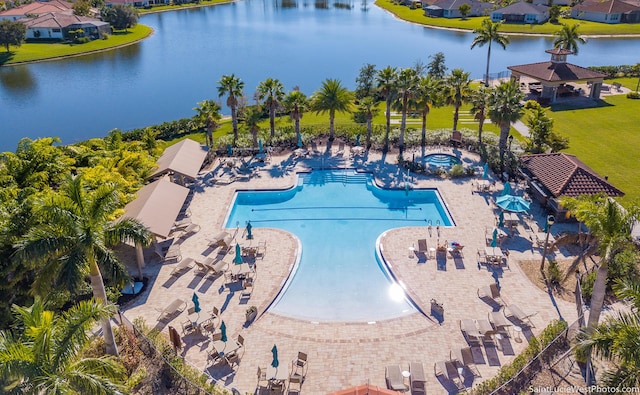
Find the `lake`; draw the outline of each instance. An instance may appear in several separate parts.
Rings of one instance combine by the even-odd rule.
[[[459,68],[471,72],[473,78],[482,78],[486,64],[486,47],[469,50],[474,34],[426,28],[401,21],[369,2],[327,3],[304,1],[250,0],[216,6],[144,15],[139,22],[153,27],[155,33],[143,42],[117,50],[65,60],[0,68],[0,151],[14,150],[21,137],[59,136],[65,144],[105,135],[112,128],[127,130],[192,116],[198,101],[217,98],[216,85],[222,75],[234,73],[244,81],[247,100],[252,103],[257,84],[269,77],[280,79],[288,91],[298,85],[304,93],[311,94],[327,78],[337,78],[350,88],[354,88],[359,69],[368,62],[380,68],[387,66],[410,67],[420,60],[426,63],[433,54],[443,51],[448,69]],[[569,61],[583,66],[636,64],[640,50],[640,39],[593,39],[580,47],[580,56],[571,56]],[[505,71],[507,66],[548,60],[549,56],[544,51],[552,46],[552,39],[516,37],[506,50],[493,47],[490,73]]]

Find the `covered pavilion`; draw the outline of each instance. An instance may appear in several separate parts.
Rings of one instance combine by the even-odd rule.
[[[154,179],[167,175],[171,175],[173,181],[181,185],[185,185],[185,178],[194,181],[198,176],[198,174],[208,156],[208,151],[206,147],[191,139],[185,139],[167,148],[157,162],[158,168],[149,178]]]
[[[518,81],[524,76],[539,82],[536,86],[530,85],[530,91],[539,93],[541,100],[547,101],[552,103],[556,101],[559,96],[576,95],[581,93],[575,90],[568,83],[585,82],[590,88],[588,94],[588,98],[599,99],[603,83],[606,74],[566,62],[567,56],[574,53],[570,50],[559,48],[544,51],[552,55],[550,61],[528,64],[512,66],[506,67],[512,72],[512,78]]]

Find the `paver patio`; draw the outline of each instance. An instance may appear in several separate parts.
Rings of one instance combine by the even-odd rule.
[[[453,385],[439,381],[433,373],[434,362],[448,358],[450,350],[468,345],[457,325],[459,319],[487,319],[488,313],[498,307],[478,298],[477,289],[494,281],[499,281],[503,302],[518,305],[527,312],[537,313],[531,318],[536,328],[524,329],[523,338],[539,334],[549,321],[561,317],[571,323],[577,318],[574,304],[552,298],[530,282],[519,268],[519,260],[541,259],[539,248],[532,246],[529,229],[520,224],[515,234],[502,246],[509,249],[508,264],[497,270],[477,263],[476,250],[485,247],[485,228],[494,226],[495,218],[490,199],[498,192],[475,193],[470,178],[452,179],[413,177],[413,188],[437,188],[451,213],[456,226],[435,228],[411,227],[388,230],[381,239],[383,255],[392,272],[413,300],[428,316],[417,312],[402,318],[371,323],[315,323],[278,315],[265,310],[278,293],[291,271],[302,246],[295,236],[279,229],[253,228],[254,241],[267,241],[267,250],[264,259],[256,258],[257,273],[253,292],[248,302],[240,304],[239,285],[226,286],[224,277],[202,278],[192,269],[179,276],[169,275],[176,264],[159,264],[149,251],[144,252],[148,262],[143,272],[150,280],[147,289],[135,302],[125,307],[125,315],[131,320],[142,316],[149,325],[167,333],[169,325],[181,332],[180,322],[187,320],[186,310],[168,322],[157,322],[159,312],[176,297],[191,302],[193,292],[198,294],[202,309],[199,320],[206,318],[214,305],[220,309],[230,340],[241,334],[246,342],[239,365],[233,369],[223,364],[208,365],[205,349],[212,347],[208,336],[190,334],[183,337],[185,344],[182,354],[190,363],[208,373],[225,386],[236,388],[242,393],[255,391],[257,366],[267,366],[271,360],[271,348],[277,344],[282,369],[287,369],[299,350],[308,353],[308,374],[302,386],[304,394],[323,394],[367,383],[385,388],[385,365],[399,364],[406,370],[410,361],[422,362],[425,368],[427,393],[436,394],[455,392]],[[401,172],[395,164],[396,156],[391,154],[383,161],[380,152],[356,159],[320,155],[294,159],[287,153],[274,156],[247,180],[221,185],[204,182],[195,187],[190,207],[192,222],[201,225],[200,231],[184,240],[180,247],[183,258],[202,258],[212,251],[205,240],[221,231],[236,190],[278,189],[294,186],[297,171],[333,167],[350,167],[373,172],[379,185],[398,188],[404,186]],[[512,338],[502,340],[499,349],[488,346],[475,348],[476,363],[483,377],[465,376],[465,385],[470,386],[495,374],[501,365],[508,363],[528,344],[526,340],[517,342]],[[455,240],[464,245],[464,256],[421,260],[409,253],[409,247],[417,246],[417,240],[427,238],[429,246]],[[479,176],[483,171],[477,154],[448,149],[449,153],[460,155],[465,166],[476,165]],[[435,299],[445,307],[443,323],[430,315],[430,299]],[[257,305],[260,317],[249,326],[245,325],[245,311],[249,305]],[[228,230],[241,245],[246,242],[243,223]],[[540,224],[545,213],[534,201],[531,212]],[[556,224],[552,230],[555,234],[576,225]],[[568,253],[562,249],[552,252],[559,257]],[[231,263],[232,251],[226,258]]]

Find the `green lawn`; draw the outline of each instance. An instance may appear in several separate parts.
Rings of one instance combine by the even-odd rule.
[[[638,133],[640,122],[640,100],[627,99],[625,95],[614,95],[606,98],[601,107],[584,109],[572,109],[559,106],[553,107],[550,115],[554,120],[554,130],[569,138],[570,148],[564,152],[573,154],[602,176],[608,176],[611,183],[626,193],[624,201],[639,201],[640,195],[640,176],[636,173],[640,154],[640,133]],[[616,79],[629,89],[635,89],[638,79]]]
[[[640,34],[640,24],[615,24],[615,25],[570,19],[560,18],[559,24],[553,24],[548,22],[540,25],[522,24],[504,24],[500,27],[500,31],[510,33],[541,34],[553,34],[561,28],[560,23],[566,23],[572,25],[576,23],[580,23],[579,32],[583,35],[601,35],[614,34],[618,35],[635,34]],[[472,30],[480,27],[481,21],[487,17],[471,17],[466,19],[454,18],[433,18],[425,16],[423,9],[415,9],[413,10],[406,6],[393,4],[390,0],[376,0],[375,4],[380,7],[389,11],[401,19],[420,24],[431,26]]]
[[[68,44],[56,42],[52,43],[26,43],[19,47],[11,46],[9,52],[0,52],[0,65],[24,62],[36,61],[60,57],[76,55],[103,50],[128,44],[145,38],[152,33],[152,28],[139,24],[127,31],[116,31],[107,40],[96,40],[83,44]]]
[[[213,5],[231,2],[235,0],[203,0],[198,3],[191,3],[176,5],[166,5],[154,6],[150,8],[146,9],[139,9],[140,14],[153,13],[155,12],[166,11],[194,8]]]

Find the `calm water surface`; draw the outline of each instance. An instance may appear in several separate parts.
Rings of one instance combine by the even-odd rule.
[[[236,73],[245,83],[245,93],[250,101],[259,82],[269,77],[280,79],[288,90],[297,85],[307,94],[313,93],[325,78],[339,78],[350,88],[354,87],[359,68],[366,63],[407,67],[439,51],[444,52],[448,68],[463,68],[475,78],[481,78],[485,68],[486,48],[469,49],[473,34],[425,28],[400,21],[371,3],[353,2],[350,9],[336,8],[332,3],[325,9],[317,8],[314,1],[299,1],[295,7],[284,7],[276,0],[250,0],[211,7],[146,15],[139,21],[154,28],[154,35],[138,44],[114,51],[65,60],[22,66],[0,68],[0,151],[13,150],[21,137],[59,136],[66,144],[106,134],[112,127],[127,130],[194,115],[193,109],[200,100],[217,98],[216,83],[223,74]],[[640,40],[593,40],[581,47],[579,56],[572,57],[570,61],[584,66],[599,65],[635,64],[640,50]],[[506,51],[499,49],[492,51],[491,72],[506,71],[506,66],[548,60],[544,50],[551,47],[551,41],[543,38],[514,38]]]

